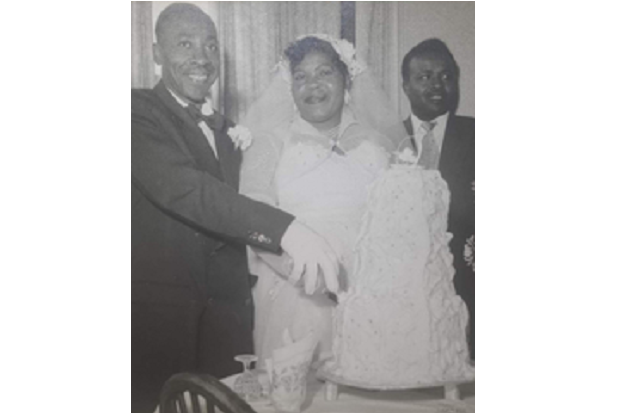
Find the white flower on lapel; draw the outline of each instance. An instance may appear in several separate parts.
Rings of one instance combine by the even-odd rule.
[[[475,245],[474,247],[475,240],[475,236],[473,235],[467,239],[464,248],[464,259],[467,264],[472,267],[472,269],[475,273]]]
[[[236,126],[228,129],[228,134],[234,144],[235,150],[240,148],[243,152],[251,145],[253,137],[249,129],[245,127],[240,125],[236,125]]]

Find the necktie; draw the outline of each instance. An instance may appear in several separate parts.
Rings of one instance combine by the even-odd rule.
[[[205,121],[211,130],[218,131],[222,129],[223,123],[223,117],[214,113],[208,116],[203,114],[198,106],[191,104],[187,105],[187,110],[191,118],[198,124],[202,121]]]
[[[439,161],[439,149],[433,133],[433,129],[437,122],[433,122],[423,121],[421,127],[424,134],[422,141],[422,146],[420,156],[418,160],[418,165],[419,165],[426,169],[437,169]]]

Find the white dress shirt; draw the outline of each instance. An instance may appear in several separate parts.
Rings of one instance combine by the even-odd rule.
[[[203,119],[198,125],[202,131],[206,138],[214,153],[215,157],[219,160],[217,149],[215,141],[215,137],[213,132],[208,126]],[[201,110],[202,114],[206,116],[211,116],[214,112],[212,105],[211,99],[206,99],[205,103],[202,105]],[[187,108],[189,104],[180,98],[172,91],[168,89],[171,94],[183,108]]]
[[[432,122],[436,122],[435,126],[433,129],[433,135],[440,153],[442,148],[449,114],[447,113],[434,119]],[[422,126],[423,121],[418,118],[412,113],[410,117],[411,119],[413,131],[413,137],[416,149],[417,150],[416,157],[419,157],[422,151],[422,141],[425,135],[425,131]]]

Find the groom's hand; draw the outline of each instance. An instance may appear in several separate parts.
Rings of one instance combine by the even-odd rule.
[[[322,275],[325,286],[331,292],[336,293],[339,291],[338,274],[338,259],[336,254],[324,238],[300,222],[296,220],[289,225],[287,230],[283,235],[281,243],[282,249],[292,257],[294,265],[290,278],[291,282],[295,283],[301,279],[302,275],[304,276],[303,282],[306,294],[313,294],[319,286],[320,282],[320,275]]]

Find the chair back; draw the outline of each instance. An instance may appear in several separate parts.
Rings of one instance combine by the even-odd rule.
[[[160,413],[214,413],[218,412],[227,413],[255,413],[257,412],[232,390],[214,377],[204,374],[181,373],[173,376],[167,380],[163,387],[160,398]]]

